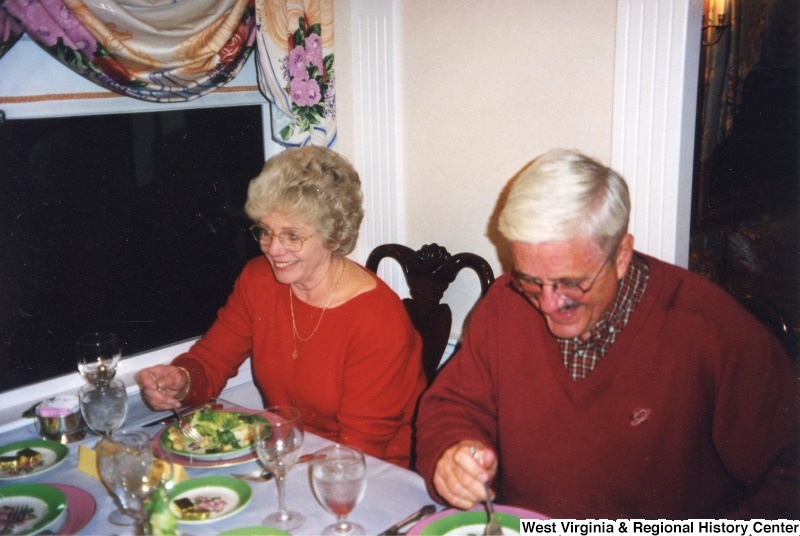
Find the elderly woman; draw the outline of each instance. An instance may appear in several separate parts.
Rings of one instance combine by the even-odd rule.
[[[250,261],[242,271],[227,302],[208,332],[185,353],[168,364],[145,369],[137,376],[145,400],[152,408],[161,410],[201,403],[219,394],[245,359],[251,355],[253,377],[265,405],[292,405],[301,409],[307,430],[337,442],[356,446],[369,454],[408,467],[411,448],[411,424],[416,402],[425,385],[421,367],[421,341],[396,294],[371,272],[344,257],[354,249],[363,215],[359,176],[349,163],[335,152],[318,146],[289,149],[267,161],[261,173],[250,182],[245,210],[255,224],[250,228],[264,255]]]

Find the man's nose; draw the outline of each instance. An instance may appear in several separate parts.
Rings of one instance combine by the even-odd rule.
[[[541,292],[538,298],[539,306],[541,312],[546,314],[556,312],[561,306],[562,297],[555,291],[552,285],[543,285]]]

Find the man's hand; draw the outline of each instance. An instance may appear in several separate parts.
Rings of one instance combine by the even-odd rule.
[[[493,479],[497,469],[497,457],[495,452],[478,441],[472,440],[464,440],[449,448],[445,451],[437,463],[433,478],[433,484],[439,494],[449,503],[455,507],[462,509],[469,509],[477,503],[486,499],[483,483]]]

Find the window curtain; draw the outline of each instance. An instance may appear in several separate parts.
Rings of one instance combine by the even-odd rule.
[[[223,86],[238,74],[254,49],[260,90],[271,104],[273,139],[286,146],[315,145],[333,145],[336,139],[333,52],[333,0],[104,0],[100,2],[77,0],[0,0],[0,60],[24,31],[54,58],[77,73],[110,91],[140,100],[171,103],[193,100]],[[36,76],[35,65],[26,76]]]
[[[26,33],[53,57],[77,73],[107,89],[130,97],[153,102],[181,102],[199,97],[222,86],[238,74],[251,51],[255,37],[255,20],[253,8],[247,0],[193,0],[175,3],[139,0],[91,2],[79,0],[2,0],[2,8],[19,23]],[[35,77],[35,66],[30,74]]]
[[[332,146],[336,140],[333,36],[333,0],[256,0],[259,33],[257,37],[258,59],[257,64],[260,90],[271,102],[273,139],[284,145],[295,146],[311,144]]]
[[[701,160],[705,161],[710,157],[716,147],[733,132],[735,115],[741,104],[744,80],[761,58],[763,45],[768,31],[775,32],[787,21],[785,12],[793,0],[727,0],[726,12],[729,18],[730,27],[726,29],[720,41],[713,45],[703,47],[705,56],[704,89]]]
[[[0,8],[0,59],[8,51],[19,38],[23,32],[21,27],[15,20],[8,16],[4,10]]]

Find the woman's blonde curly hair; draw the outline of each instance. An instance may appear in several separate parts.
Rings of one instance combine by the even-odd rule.
[[[288,149],[269,159],[258,176],[250,181],[245,210],[250,219],[256,222],[271,213],[277,212],[289,219],[296,219],[312,226],[321,236],[326,246],[339,256],[345,256],[354,250],[357,241],[360,225],[364,215],[360,179],[357,172],[345,158],[330,149],[314,146]]]

